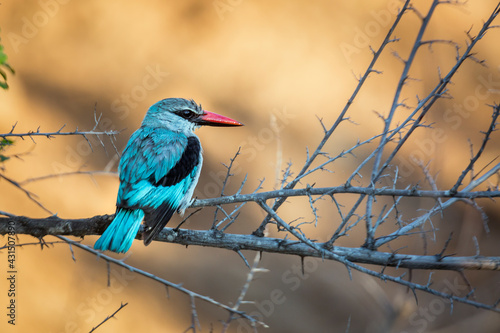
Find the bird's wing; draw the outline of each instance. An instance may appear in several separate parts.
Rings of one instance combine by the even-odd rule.
[[[173,214],[185,200],[191,200],[186,195],[191,196],[190,190],[197,180],[201,159],[201,147],[197,137],[187,137],[183,134],[161,129],[150,129],[140,128],[131,138],[122,156],[120,163],[120,185],[117,202],[117,208],[141,208],[145,213],[146,227],[144,241],[146,245],[161,231]]]

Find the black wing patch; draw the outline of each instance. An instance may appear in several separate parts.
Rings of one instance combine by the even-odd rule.
[[[177,164],[163,177],[156,182],[153,173],[149,180],[155,187],[162,186],[173,186],[189,176],[200,161],[200,156],[201,146],[198,138],[193,136],[188,138],[188,142],[185,150]],[[145,211],[145,217],[144,219],[146,228],[143,237],[145,246],[146,245],[150,244],[153,239],[161,232],[172,216],[178,207],[172,207],[168,202],[164,202],[156,209],[141,208]]]
[[[143,236],[144,243],[146,246],[150,244],[153,239],[161,232],[176,210],[176,208],[174,208],[169,204],[165,202],[159,206],[156,210],[146,211],[144,220],[145,222],[145,230]]]
[[[200,155],[201,147],[200,143],[197,137],[192,136],[188,138],[188,142],[185,150],[180,159],[174,167],[163,177],[157,181],[155,181],[154,172],[151,176],[149,180],[155,187],[162,186],[166,187],[168,186],[172,186],[178,183],[183,179],[189,175],[198,164],[200,159]]]

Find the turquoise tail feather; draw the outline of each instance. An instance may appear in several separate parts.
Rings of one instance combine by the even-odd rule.
[[[128,251],[132,244],[136,236],[145,213],[139,209],[134,210],[120,209],[117,212],[113,221],[94,245],[94,249],[103,251],[108,250],[119,253],[124,253]]]

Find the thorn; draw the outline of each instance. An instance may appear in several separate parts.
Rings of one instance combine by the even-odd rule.
[[[246,266],[250,269],[251,269],[251,268],[247,260],[239,249],[234,249],[243,260]]]

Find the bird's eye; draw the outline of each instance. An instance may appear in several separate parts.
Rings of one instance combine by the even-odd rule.
[[[178,113],[182,118],[183,118],[188,120],[194,118],[196,115],[193,111],[189,110],[183,110]]]

